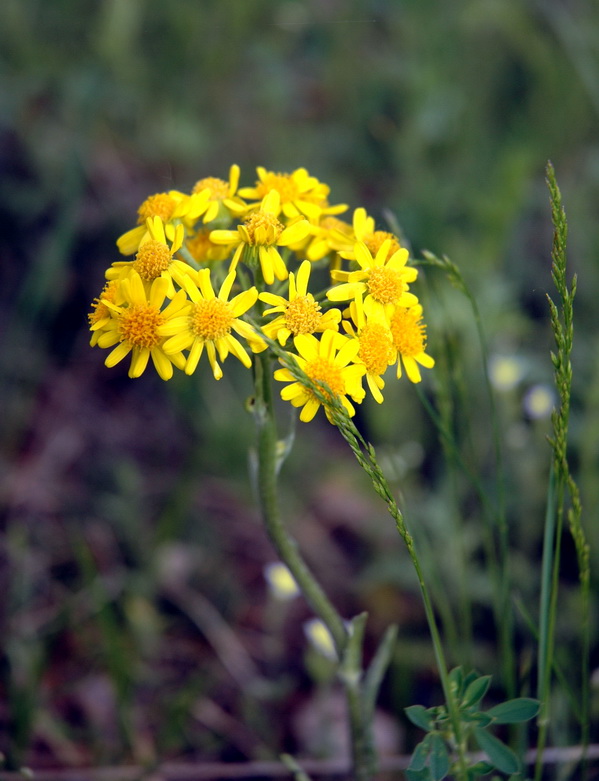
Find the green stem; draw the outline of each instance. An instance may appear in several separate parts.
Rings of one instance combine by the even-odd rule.
[[[465,779],[467,775],[466,745],[462,735],[462,727],[457,703],[451,685],[441,639],[429,593],[415,549],[413,539],[406,527],[402,514],[394,500],[388,501],[388,509],[396,523],[396,527],[407,548],[418,580],[430,634],[433,644],[437,666],[455,738],[458,758],[458,778]]]
[[[514,651],[514,635],[513,616],[511,608],[509,560],[509,536],[505,505],[505,473],[500,431],[500,424],[495,401],[495,396],[491,384],[487,356],[488,350],[481,317],[477,301],[466,286],[466,294],[473,311],[482,359],[486,390],[489,402],[492,425],[496,472],[497,504],[497,512],[495,518],[498,530],[499,542],[499,592],[498,597],[499,611],[496,610],[496,622],[499,635],[504,682],[508,696],[513,698],[516,694],[516,661]]]
[[[489,403],[493,437],[497,499],[491,502],[479,480],[475,478],[477,490],[487,511],[484,517],[486,521],[485,552],[491,575],[495,585],[493,599],[493,610],[501,651],[502,676],[508,697],[516,696],[516,659],[514,651],[514,630],[511,606],[511,578],[509,568],[509,533],[506,516],[505,501],[505,466],[501,444],[500,421],[490,380],[487,357],[488,351],[483,322],[477,302],[457,266],[448,257],[439,258],[429,251],[423,251],[426,263],[444,270],[451,282],[468,299],[474,319],[481,355],[484,380]],[[457,463],[464,464],[453,441],[451,446],[458,459]],[[445,431],[441,431],[445,439],[452,436],[445,425]],[[432,408],[427,401],[426,405],[430,415]],[[433,419],[440,417],[434,413]]]
[[[277,493],[277,434],[272,399],[272,390],[270,380],[270,359],[268,355],[263,354],[256,357],[255,400],[254,411],[258,436],[258,491],[262,514],[268,535],[279,556],[289,569],[310,606],[331,632],[339,657],[343,654],[347,640],[347,634],[343,620],[311,573],[299,552],[295,540],[289,536],[282,522],[279,509]]]
[[[376,758],[373,741],[372,730],[372,714],[367,709],[363,689],[362,651],[367,614],[363,613],[351,619],[348,640],[339,670],[339,676],[344,686],[347,700],[353,764],[355,781],[369,781],[374,775],[376,771]]]
[[[549,484],[547,513],[543,551],[542,574],[542,585],[539,624],[539,658],[538,691],[537,696],[541,703],[538,718],[537,757],[535,769],[535,780],[540,781],[543,770],[543,752],[546,744],[549,721],[549,699],[553,661],[554,643],[561,551],[561,541],[563,525],[563,483],[554,474],[554,469],[552,464]]]
[[[271,386],[271,358],[265,353],[255,357],[255,389],[254,412],[258,435],[258,458],[257,477],[258,491],[262,514],[268,535],[279,556],[289,569],[308,603],[330,631],[341,663],[339,673],[345,689],[347,701],[354,777],[357,781],[369,781],[374,776],[376,760],[371,737],[371,725],[365,708],[362,693],[362,657],[361,652],[366,614],[357,617],[352,621],[350,632],[346,628],[345,623],[312,574],[300,554],[295,540],[289,536],[281,520],[277,495],[278,441]]]

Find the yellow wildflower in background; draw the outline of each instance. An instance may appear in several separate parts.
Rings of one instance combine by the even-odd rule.
[[[177,318],[173,318],[163,330],[164,334],[170,337],[164,344],[165,354],[178,353],[184,350],[190,350],[185,366],[185,373],[190,374],[194,373],[205,347],[215,380],[222,379],[223,373],[218,361],[224,361],[229,353],[235,355],[247,369],[251,366],[251,359],[246,350],[234,335],[233,331],[257,346],[259,340],[253,327],[238,318],[249,310],[257,300],[258,292],[255,286],[238,294],[230,302],[228,299],[237,274],[232,270],[224,280],[217,296],[210,281],[210,269],[203,269],[195,273],[195,283],[190,277],[186,279],[186,290],[191,300]]]
[[[276,600],[287,601],[299,595],[300,591],[296,581],[287,566],[282,563],[277,561],[266,564],[263,570],[264,576],[269,588],[270,593]]]
[[[419,364],[427,368],[432,368],[435,363],[434,359],[425,352],[426,344],[426,327],[422,322],[422,307],[418,305],[408,308],[398,307],[391,318],[390,323],[390,329],[393,339],[393,343],[398,352],[397,369],[397,378],[402,377],[402,363],[409,379],[414,383],[421,382]]]
[[[321,619],[317,618],[313,618],[303,622],[303,629],[306,637],[315,650],[331,661],[337,662],[339,658],[336,650],[335,643],[330,631]]]
[[[248,215],[236,230],[215,230],[211,232],[210,239],[213,243],[227,245],[234,252],[230,269],[235,269],[240,259],[246,262],[259,261],[265,284],[272,285],[275,279],[283,280],[288,277],[288,270],[278,248],[287,246],[300,241],[308,235],[310,228],[309,222],[305,218],[301,218],[287,227],[278,219],[281,209],[279,192],[272,190],[263,198],[259,209]]]
[[[163,329],[171,319],[177,316],[186,302],[185,292],[180,290],[166,308],[162,309],[168,289],[168,280],[162,277],[155,278],[147,295],[143,282],[137,272],[132,271],[130,275],[118,282],[121,303],[117,305],[105,297],[100,300],[111,312],[110,320],[101,319],[90,327],[100,332],[96,344],[102,348],[115,347],[105,360],[105,364],[109,369],[131,354],[129,377],[134,378],[141,376],[151,357],[157,372],[162,379],[167,380],[173,376],[173,365],[180,369],[184,367],[185,359],[180,351],[174,351],[167,355],[163,350],[165,333]]]
[[[355,402],[360,403],[366,395],[361,384],[361,379],[365,372],[365,366],[354,362],[359,349],[359,343],[331,330],[326,330],[319,341],[314,335],[301,335],[294,338],[294,345],[299,355],[294,357],[299,366],[312,381],[326,383],[334,397],[341,402],[350,416],[355,415],[355,409],[347,397],[350,396]],[[306,422],[312,420],[322,403],[316,396],[312,390],[296,380],[292,373],[286,367],[275,371],[274,376],[275,380],[292,383],[281,390],[281,398],[288,401],[295,407],[302,407],[299,420]],[[325,412],[329,421],[333,422],[329,408],[325,403]]]
[[[289,286],[288,299],[269,292],[262,292],[258,298],[273,307],[263,312],[265,316],[276,313],[282,314],[261,328],[268,337],[278,339],[281,345],[285,345],[290,335],[311,334],[329,329],[337,331],[342,312],[337,309],[333,309],[323,312],[320,304],[316,302],[312,294],[308,292],[308,287],[311,269],[311,263],[306,259],[300,266],[296,275],[292,272],[289,276]]]
[[[199,263],[204,264],[220,261],[224,261],[229,255],[230,251],[228,246],[224,245],[217,245],[211,241],[210,236],[212,229],[208,227],[201,227],[185,240],[185,246],[195,261]]]
[[[364,243],[355,244],[355,257],[360,269],[350,272],[333,270],[331,274],[333,280],[342,282],[327,292],[327,297],[332,301],[343,301],[364,296],[364,311],[367,318],[372,316],[378,319],[389,318],[395,306],[409,307],[418,303],[417,297],[408,291],[408,284],[414,281],[418,274],[417,269],[406,265],[409,253],[402,247],[389,257],[391,242],[388,238],[383,243],[374,257]]]

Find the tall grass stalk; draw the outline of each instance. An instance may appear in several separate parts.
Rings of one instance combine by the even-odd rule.
[[[441,258],[428,251],[424,251],[423,256],[426,264],[443,270],[454,287],[465,296],[471,308],[475,322],[481,355],[484,380],[489,405],[495,464],[495,498],[490,498],[479,478],[466,466],[450,428],[441,414],[436,412],[423,394],[419,394],[440,435],[450,459],[466,473],[476,490],[484,510],[487,532],[485,542],[486,559],[494,584],[493,610],[501,652],[501,668],[506,693],[510,698],[516,695],[516,660],[514,650],[514,630],[511,603],[511,583],[509,563],[509,534],[505,508],[505,476],[500,422],[489,377],[487,344],[479,308],[475,298],[457,266],[446,255]]]
[[[575,546],[580,582],[580,595],[583,619],[580,667],[581,673],[581,735],[583,747],[588,747],[590,724],[590,664],[589,660],[590,640],[589,606],[590,600],[590,571],[589,548],[581,522],[581,506],[578,488],[571,474],[567,456],[567,443],[572,381],[571,355],[573,342],[573,305],[577,282],[575,274],[568,288],[566,247],[567,233],[567,221],[553,167],[549,161],[546,170],[554,230],[552,253],[552,278],[559,296],[559,306],[548,296],[552,329],[556,344],[556,352],[551,354],[559,403],[552,415],[553,434],[550,440],[552,451],[552,463],[548,490],[542,570],[543,577],[539,618],[538,695],[541,705],[538,721],[539,731],[537,745],[538,752],[535,773],[535,781],[540,781],[542,773],[542,757],[547,738],[550,715],[550,693],[554,653],[562,536],[565,514]],[[571,505],[565,513],[566,494]]]

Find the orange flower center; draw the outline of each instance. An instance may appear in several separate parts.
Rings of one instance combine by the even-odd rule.
[[[259,181],[256,188],[259,197],[262,198],[267,195],[270,190],[276,190],[280,196],[281,203],[285,203],[293,201],[298,197],[299,193],[297,185],[289,175],[285,174],[268,173],[263,180]]]
[[[310,379],[317,382],[325,382],[332,392],[333,396],[339,396],[345,394],[345,383],[342,372],[342,368],[322,357],[319,357],[307,363],[304,370]],[[326,397],[330,399],[330,394],[322,389]]]
[[[90,326],[103,319],[110,316],[111,311],[107,305],[101,299],[105,299],[114,304],[119,285],[117,280],[113,280],[106,283],[99,297],[95,298],[91,305],[93,309],[93,311],[89,313],[88,318]]]
[[[244,220],[245,231],[246,230],[250,245],[273,245],[277,243],[279,237],[284,229],[284,225],[272,214],[260,210],[252,214]]]
[[[286,324],[290,331],[295,335],[313,333],[316,331],[321,319],[321,306],[316,302],[311,294],[304,296],[300,296],[289,302],[285,312],[285,318]]]
[[[150,239],[139,247],[133,267],[144,281],[151,281],[160,276],[162,272],[168,269],[172,259],[172,254],[170,250],[166,245],[159,241],[154,239]]]
[[[376,322],[372,323],[368,323],[362,330],[359,337],[360,345],[358,356],[364,363],[369,374],[376,375],[382,375],[390,364],[393,363],[396,355],[391,333],[388,328],[381,324]]]
[[[403,355],[413,357],[423,352],[426,345],[426,327],[421,321],[420,315],[409,309],[403,308],[398,308],[395,312],[391,319],[390,326],[394,346]]]
[[[119,330],[122,341],[130,344],[134,347],[151,349],[159,344],[162,338],[157,332],[158,327],[165,323],[165,318],[157,307],[147,304],[132,304],[120,314]]]
[[[406,288],[399,272],[390,268],[379,266],[374,266],[369,269],[369,273],[368,286],[369,292],[376,301],[382,304],[391,304],[397,302]]]
[[[228,303],[217,298],[202,300],[195,304],[191,316],[191,331],[204,341],[215,341],[229,335],[234,318]]]
[[[367,235],[362,239],[373,256],[375,256],[385,240],[391,239],[391,244],[388,253],[387,258],[391,257],[396,252],[401,248],[399,243],[395,235],[389,232],[381,231],[375,231]]]
[[[157,216],[161,218],[163,222],[169,222],[176,205],[176,201],[167,193],[159,193],[148,197],[141,205],[138,210],[138,224],[144,224],[147,218]]]
[[[345,222],[333,216],[326,216],[321,219],[319,227],[325,230],[336,230],[349,235],[352,230],[352,226]]]
[[[222,200],[229,197],[229,183],[221,179],[214,177],[207,177],[197,181],[193,188],[193,193],[198,193],[206,189],[210,189],[210,200]]]

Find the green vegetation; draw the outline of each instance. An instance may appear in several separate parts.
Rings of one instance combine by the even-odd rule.
[[[302,598],[280,602],[266,586],[262,567],[276,557],[260,523],[246,457],[255,433],[243,403],[253,393],[250,372],[233,366],[217,384],[209,371],[163,383],[151,375],[130,382],[125,370],[105,370],[100,353],[89,349],[86,317],[107,265],[117,258],[115,239],[133,224],[137,206],[150,192],[191,187],[200,176],[226,177],[231,162],[240,163],[244,185],[252,185],[256,163],[287,172],[301,165],[331,186],[337,201],[365,205],[380,227],[398,232],[420,266],[419,291],[427,310],[428,348],[437,363],[420,387],[389,383],[384,405],[363,404],[356,422],[409,521],[452,673],[462,687],[472,739],[505,774],[539,734],[534,723],[521,729],[532,696],[542,699],[540,737],[545,746],[565,746],[591,740],[599,703],[590,681],[597,658],[597,616],[599,373],[596,297],[599,289],[599,140],[599,7],[591,3],[545,3],[534,0],[381,1],[235,0],[105,0],[4,0],[0,9],[0,313],[0,429],[3,515],[0,580],[4,595],[0,665],[0,746],[7,768],[137,764],[150,768],[164,761],[242,761],[274,759],[286,751],[289,769],[303,758],[340,754],[331,715],[320,725],[322,701],[336,700],[331,661],[308,644],[301,627],[312,614]],[[362,645],[368,669],[389,625],[398,623],[398,638],[376,708],[375,740],[393,736],[392,753],[413,753],[411,778],[441,778],[447,763],[443,693],[410,560],[381,502],[334,428],[323,420],[289,433],[294,449],[279,473],[279,489],[285,520],[336,609],[344,618],[369,612]],[[566,263],[564,201],[569,217]]]

